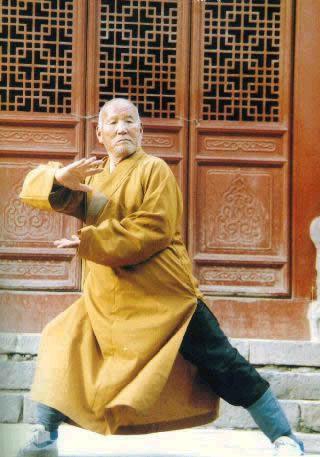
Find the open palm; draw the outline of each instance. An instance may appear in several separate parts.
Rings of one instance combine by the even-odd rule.
[[[78,247],[80,243],[80,240],[78,236],[74,235],[72,235],[73,240],[70,240],[65,238],[58,240],[54,241],[54,245],[58,248],[71,248]]]
[[[72,190],[87,192],[92,190],[92,188],[84,183],[85,178],[99,173],[103,171],[103,168],[95,168],[102,163],[102,160],[97,160],[96,157],[93,157],[88,159],[81,159],[61,168],[57,169],[55,173],[55,178],[58,183]]]

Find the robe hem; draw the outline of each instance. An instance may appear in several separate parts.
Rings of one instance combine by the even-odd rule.
[[[42,400],[36,394],[32,394],[31,397],[33,401],[38,402],[55,409],[68,417],[65,423],[71,424],[87,430],[107,436],[115,435],[146,434],[160,432],[171,431],[205,425],[211,423],[219,417],[219,400],[214,406],[210,412],[200,414],[196,416],[194,415],[187,417],[173,419],[165,421],[160,421],[123,425],[118,426],[112,433],[107,422],[97,419],[101,423],[101,427],[94,427],[92,420],[75,419],[73,414],[68,412],[72,410],[72,406],[69,410],[68,404],[61,406],[58,401]]]

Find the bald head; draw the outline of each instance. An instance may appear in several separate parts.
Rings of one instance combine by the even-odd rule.
[[[113,109],[114,107],[118,110],[126,109],[129,107],[133,109],[131,110],[135,113],[136,119],[139,123],[141,126],[141,122],[138,110],[136,106],[129,99],[121,98],[114,98],[104,103],[99,112],[98,122],[98,126],[100,129],[102,128],[104,116],[108,113],[108,111]]]

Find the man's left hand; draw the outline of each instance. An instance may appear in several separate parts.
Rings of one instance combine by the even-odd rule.
[[[58,248],[71,248],[78,247],[80,243],[80,240],[78,236],[74,235],[72,235],[73,240],[70,240],[65,238],[58,240],[54,241],[54,245]]]

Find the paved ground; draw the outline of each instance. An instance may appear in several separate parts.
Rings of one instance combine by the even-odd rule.
[[[263,457],[272,456],[273,452],[272,447],[268,441],[260,432],[254,431],[216,430],[201,428],[197,428],[173,432],[157,433],[148,435],[124,436],[116,436],[106,437],[64,424],[60,429],[59,442],[59,457],[66,457]],[[33,426],[27,425],[0,425],[0,457],[15,457],[18,449],[25,442]],[[320,456],[320,435],[308,435],[300,434],[305,440],[307,450],[314,453],[308,455]]]

